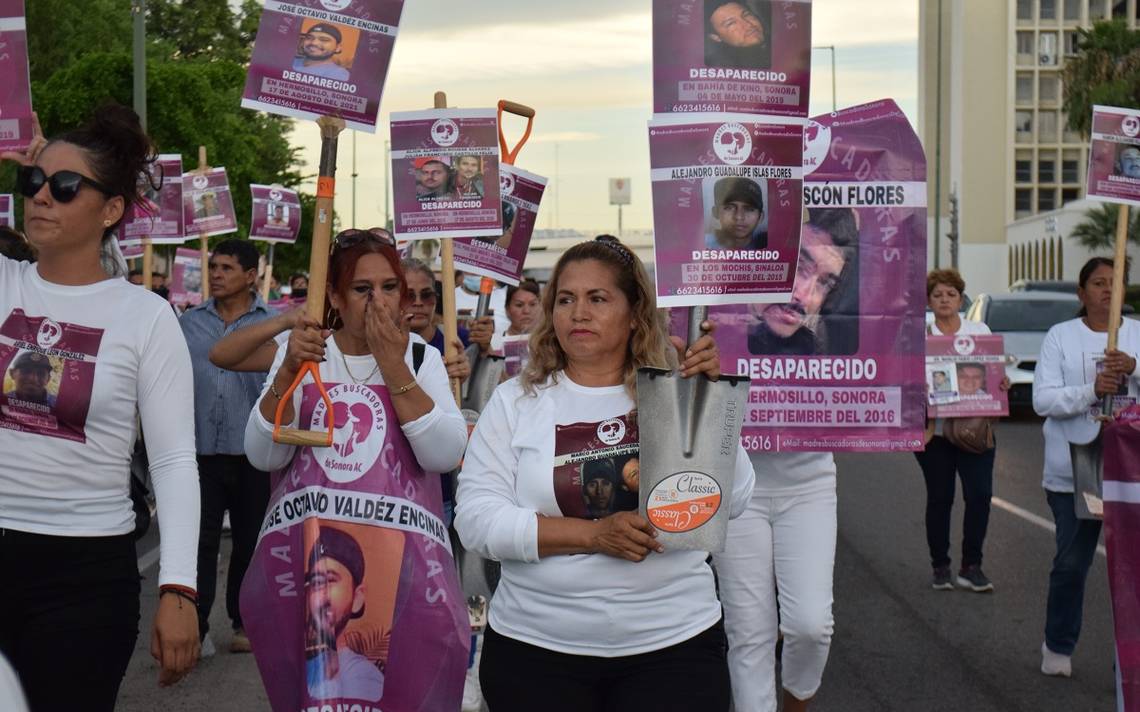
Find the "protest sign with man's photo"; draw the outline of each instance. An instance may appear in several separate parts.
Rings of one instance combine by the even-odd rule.
[[[182,187],[185,234],[186,239],[212,236],[236,232],[238,228],[233,202],[227,175],[224,168],[214,168],[204,173],[192,172],[184,174]]]
[[[467,273],[488,277],[510,285],[517,285],[521,279],[524,264],[532,235],[537,223],[537,214],[548,179],[507,164],[500,164],[503,230],[501,235],[479,238],[457,238],[454,244],[455,267]]]
[[[183,203],[183,166],[180,154],[161,154],[156,159],[149,175],[140,176],[140,186],[145,199],[134,205],[120,225],[118,234],[121,246],[140,245],[147,237],[152,244],[181,244],[185,239],[185,219]]]
[[[176,251],[171,270],[169,301],[174,305],[199,305],[202,301],[202,284],[203,280],[201,251],[197,250],[179,247]]]
[[[251,240],[291,244],[296,241],[301,225],[301,203],[297,192],[280,186],[251,184],[252,204],[252,216],[249,236]]]
[[[325,115],[342,117],[349,128],[375,133],[382,91],[395,42],[404,0],[299,0],[287,2],[267,0],[264,5],[241,106],[296,118],[316,119]]]
[[[658,302],[663,306],[787,301],[791,294],[798,256],[803,207],[802,174],[803,125],[795,120],[752,116],[663,117],[650,122],[650,149],[653,181],[655,266]]]
[[[1140,205],[1140,110],[1094,105],[1086,189],[1088,199],[1110,202]]]
[[[743,442],[750,451],[873,451],[921,449],[925,419],[924,328],[926,248],[925,160],[923,150],[905,115],[892,100],[883,100],[815,118],[805,129],[804,166],[804,221],[794,287],[788,303],[711,307],[710,316],[717,324],[723,371],[751,376],[752,384],[744,420]]]
[[[654,113],[698,112],[767,114],[807,117],[811,55],[811,0],[653,0],[653,23]]]
[[[1004,351],[1004,338],[1000,335],[974,335],[960,334],[951,336],[927,336],[926,341],[926,366],[928,386],[929,417],[937,418],[1005,416],[1009,414],[1008,393],[1000,387],[1005,376],[1006,357]]]
[[[492,109],[444,109],[440,110],[392,113],[391,118],[391,152],[395,216],[394,229],[396,237],[412,239],[475,237],[502,238],[504,231],[500,179],[500,153],[496,112]]]
[[[33,123],[27,35],[24,0],[0,0],[0,151],[22,151],[29,143],[33,135]]]

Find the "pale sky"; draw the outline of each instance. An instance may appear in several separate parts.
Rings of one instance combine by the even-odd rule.
[[[532,137],[520,154],[517,166],[550,178],[537,227],[617,231],[617,208],[608,205],[608,178],[632,178],[632,204],[623,208],[625,229],[652,228],[647,130],[652,108],[650,0],[575,0],[571,3],[536,0],[484,0],[476,3],[451,0],[407,0],[381,107],[381,121],[375,134],[347,131],[340,140],[336,208],[345,227],[352,222],[352,146],[355,133],[357,174],[356,227],[381,225],[385,216],[384,150],[390,112],[431,108],[434,91],[446,91],[450,107],[492,107],[502,98],[530,105],[537,111]],[[813,45],[835,45],[838,107],[892,97],[914,122],[917,116],[918,0],[813,0]],[[811,114],[831,111],[831,52],[817,49],[812,54]],[[314,123],[298,122],[292,141],[303,149],[307,172],[314,173],[320,141]],[[507,124],[508,143],[513,144],[524,124]]]

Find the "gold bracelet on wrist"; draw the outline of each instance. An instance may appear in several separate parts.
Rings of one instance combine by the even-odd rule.
[[[419,386],[417,381],[414,380],[409,383],[397,389],[392,390],[391,393],[394,396],[402,395],[415,388]]]

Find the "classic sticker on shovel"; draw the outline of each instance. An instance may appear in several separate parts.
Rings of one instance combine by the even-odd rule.
[[[698,472],[681,472],[662,479],[649,493],[647,505],[648,518],[655,527],[666,532],[686,532],[694,530],[711,520],[720,508],[723,490],[714,478]]]

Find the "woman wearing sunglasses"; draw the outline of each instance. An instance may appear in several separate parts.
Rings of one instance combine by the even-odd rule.
[[[424,474],[450,471],[458,465],[466,444],[467,426],[452,396],[441,354],[410,332],[408,316],[404,313],[407,285],[393,239],[385,230],[350,230],[338,234],[328,265],[329,331],[306,314],[299,316],[286,344],[279,348],[259,403],[250,414],[245,437],[246,455],[256,468],[279,473],[277,503],[301,490],[320,492],[333,499],[348,492],[364,493],[371,501],[401,502],[400,507],[425,512],[434,532],[445,532],[440,478]],[[397,672],[407,660],[430,659],[438,666],[439,695],[460,694],[466,662],[466,621],[453,562],[444,547],[432,544],[432,591],[401,596],[400,621],[426,615],[438,624],[440,609],[453,612],[463,623],[463,639],[434,636],[432,627],[419,636],[392,635],[394,647],[384,684],[383,702],[390,702],[415,684]],[[422,569],[424,559],[415,559],[426,539],[383,518],[353,514],[358,540],[366,555],[363,578],[352,576],[363,608],[377,605],[366,590],[380,590],[393,566],[403,591]],[[271,556],[263,548],[284,546],[286,541],[264,537],[243,584],[242,614],[260,662],[259,642],[281,634],[266,618],[261,594],[276,597]],[[275,415],[284,397],[281,422],[297,427],[321,429],[332,419],[333,447],[301,448],[273,441]],[[333,406],[327,416],[320,396],[310,384],[285,395],[305,362],[319,363],[319,373]],[[347,680],[325,672],[323,695],[309,681],[309,698],[316,700],[357,700]],[[382,541],[395,530],[407,532],[395,562]],[[339,651],[341,670],[353,667],[347,654]],[[338,625],[334,641],[344,637]]]
[[[195,593],[199,503],[193,427],[193,385],[189,354],[173,312],[163,300],[128,283],[120,256],[106,265],[105,257],[116,253],[115,232],[126,211],[139,201],[139,175],[147,175],[155,153],[134,112],[117,105],[102,108],[86,126],[45,142],[38,128],[27,152],[2,154],[19,164],[16,188],[23,196],[26,236],[39,253],[36,265],[0,257],[0,369],[18,388],[0,395],[0,566],[9,578],[0,588],[0,651],[14,663],[33,710],[112,710],[138,634],[140,580],[133,537],[134,515],[129,494],[129,464],[136,435],[136,412],[141,419],[162,526],[158,605],[149,649],[160,664],[159,684],[173,684],[193,668],[199,654]]]

